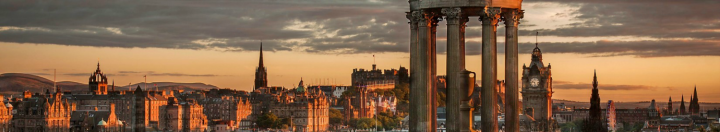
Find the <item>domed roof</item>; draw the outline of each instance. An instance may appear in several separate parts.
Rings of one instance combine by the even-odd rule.
[[[533,58],[537,58],[542,59],[542,54],[540,49],[538,47],[536,42],[536,46],[533,50],[532,55]]]
[[[14,107],[9,103],[4,104],[6,105],[6,107],[10,108]]]
[[[103,118],[98,124],[98,126],[102,126],[107,125],[107,121],[106,123]]]
[[[119,125],[123,125],[122,120],[121,122],[118,118],[117,123]]]

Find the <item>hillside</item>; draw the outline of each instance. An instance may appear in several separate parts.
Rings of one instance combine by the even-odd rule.
[[[17,73],[5,73],[0,75],[0,94],[19,94],[27,90],[28,90],[34,93],[38,92],[42,92],[46,89],[50,89],[52,92],[53,81],[39,76],[29,74]],[[163,90],[175,90],[179,89],[186,90],[206,90],[208,89],[219,88],[213,85],[201,83],[186,83],[164,82],[153,82],[146,85],[154,89],[156,83],[158,89]],[[69,81],[61,81],[56,84],[59,86],[65,91],[87,91],[89,87],[88,84],[81,83]],[[126,86],[120,86],[116,87],[116,90],[126,90],[132,86],[133,89],[139,85],[144,87],[144,84],[140,83]]]

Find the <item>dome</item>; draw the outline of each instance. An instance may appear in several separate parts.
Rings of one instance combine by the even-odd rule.
[[[540,59],[542,59],[542,55],[541,50],[537,47],[537,43],[536,46],[533,50],[532,55],[533,58],[537,58],[536,57]]]
[[[10,108],[14,107],[9,103],[5,104],[6,106],[6,107]]]
[[[122,120],[121,122],[118,118],[117,123],[119,125],[123,125]]]
[[[108,124],[104,121],[104,120],[103,118],[98,124],[98,126],[103,126]]]

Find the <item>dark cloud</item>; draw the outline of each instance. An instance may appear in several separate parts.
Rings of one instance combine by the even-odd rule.
[[[642,85],[626,85],[606,84],[599,84],[597,89],[604,90],[655,90],[657,87]],[[553,89],[575,89],[580,90],[587,89],[591,89],[593,88],[592,84],[588,83],[576,83],[561,81],[554,81],[553,84]]]
[[[72,76],[82,76],[89,77],[93,74],[89,73],[65,73],[61,75]],[[127,76],[127,74],[104,74],[104,75],[109,77],[116,76]]]
[[[185,49],[232,51],[257,51],[261,39],[266,51],[291,51],[338,54],[391,52],[409,52],[409,26],[404,13],[408,7],[407,1],[397,0],[386,0],[368,1],[346,0],[261,1],[257,0],[154,0],[150,1],[130,0],[64,0],[60,1],[48,0],[0,0],[0,33],[0,41],[7,42],[102,47]],[[590,56],[611,56],[626,55],[642,57],[683,56],[719,56],[718,46],[720,30],[720,11],[718,1],[708,0],[698,1],[645,0],[635,1],[613,0],[541,0],[541,2],[557,3],[579,8],[555,16],[571,17],[579,22],[552,29],[522,30],[524,28],[540,28],[534,20],[523,19],[519,33],[523,35],[534,35],[534,31],[540,31],[542,35],[572,37],[604,37],[611,36],[646,37],[658,39],[650,41],[608,41],[584,42],[541,43],[544,53],[569,53],[590,54]],[[472,17],[466,33],[467,37],[480,36],[478,17]],[[466,48],[469,55],[480,55],[480,42],[468,41]],[[445,38],[445,22],[440,22],[437,32],[438,38]],[[520,44],[520,53],[527,53],[533,48],[532,44]],[[444,41],[438,41],[438,53],[443,53],[446,49]],[[497,34],[502,37],[505,29],[499,25]],[[499,53],[503,53],[503,45],[498,43]],[[532,8],[528,8],[526,15],[532,14]],[[536,1],[525,1],[530,4]]]
[[[720,14],[716,13],[720,11],[720,1],[712,0],[683,1],[667,0],[638,0],[634,1],[618,0],[541,0],[536,2],[549,2],[562,4],[579,8],[576,10],[571,10],[565,13],[557,14],[560,16],[568,16],[580,22],[572,23],[559,28],[553,29],[528,30],[520,31],[524,35],[534,35],[535,31],[540,31],[542,35],[580,37],[621,36],[651,37],[656,38],[687,38],[707,40],[720,40]]]

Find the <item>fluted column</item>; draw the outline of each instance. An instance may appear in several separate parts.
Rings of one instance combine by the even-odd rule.
[[[447,26],[447,89],[446,110],[447,114],[446,119],[446,126],[447,131],[456,132],[460,131],[460,123],[465,123],[460,121],[461,118],[460,113],[460,105],[462,97],[466,96],[461,90],[468,86],[462,86],[460,79],[459,72],[465,68],[465,54],[461,51],[464,51],[464,46],[461,46],[463,40],[461,34],[461,29],[465,23],[460,8],[442,8],[441,13],[446,16]]]
[[[518,40],[517,35],[519,20],[522,16],[522,11],[516,10],[511,10],[503,13],[503,19],[505,22],[506,29],[505,42],[505,78],[506,82],[505,91],[505,104],[506,102],[505,111],[505,132],[519,132],[519,123],[518,98],[519,100],[518,91]]]
[[[480,14],[482,14],[480,18],[482,22],[482,84],[482,92],[481,125],[483,132],[494,132],[498,131],[497,124],[497,110],[496,106],[497,100],[495,89],[497,77],[497,69],[496,38],[497,24],[500,17],[500,12],[501,12],[499,8],[490,8],[485,10]]]
[[[430,111],[429,115],[431,124],[430,126],[433,128],[437,128],[437,121],[436,119],[438,103],[437,102],[437,84],[436,80],[437,76],[436,49],[436,40],[437,24],[441,18],[440,16],[433,16],[431,20],[431,24],[430,31],[431,29],[430,49],[429,58],[430,56],[430,67],[429,67],[431,71],[429,76],[430,78],[430,85],[429,83],[430,90],[430,94],[431,100],[429,109]],[[438,129],[431,129],[430,132],[434,132]]]
[[[410,53],[416,55],[411,57],[411,62],[416,68],[411,69],[410,104],[410,131],[421,131],[425,132],[433,130],[430,119],[432,119],[429,108],[431,107],[430,101],[432,96],[430,96],[431,90],[430,84],[432,84],[430,75],[432,71],[428,68],[432,65],[430,64],[431,34],[431,23],[432,15],[421,10],[419,11],[413,11],[412,14],[413,19],[417,22],[417,43],[414,49],[411,44],[411,50],[416,50]]]

